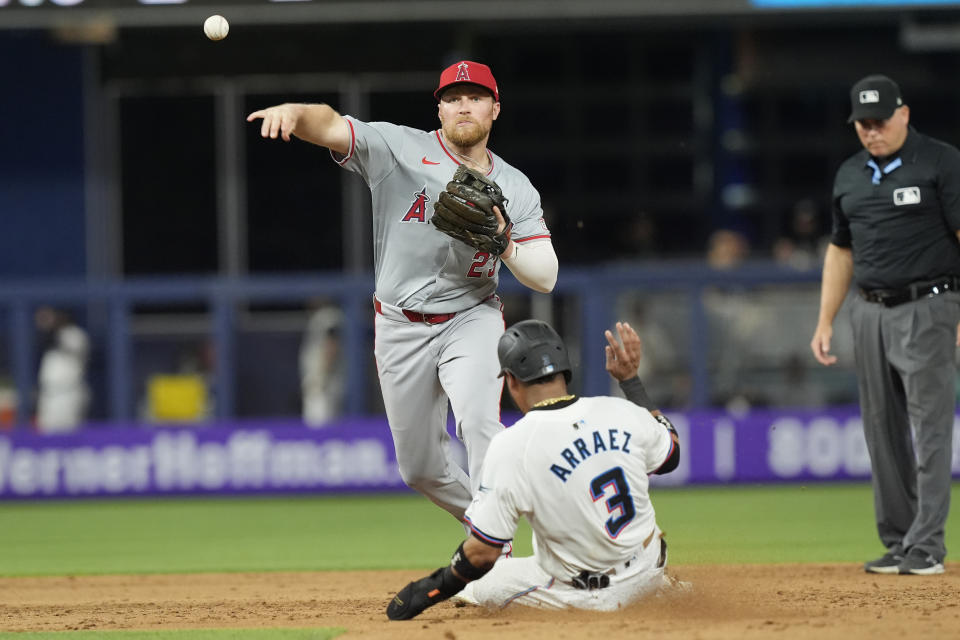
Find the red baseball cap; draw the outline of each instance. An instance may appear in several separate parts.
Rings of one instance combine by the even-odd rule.
[[[445,89],[455,84],[467,83],[477,85],[491,91],[496,102],[500,101],[499,94],[496,81],[488,65],[471,61],[463,60],[448,67],[441,74],[438,88],[433,93],[438,102],[442,93]]]

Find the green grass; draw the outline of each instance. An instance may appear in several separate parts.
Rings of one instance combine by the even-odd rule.
[[[0,502],[0,575],[61,575],[235,571],[278,571],[431,568],[446,560],[465,534],[459,524],[426,499],[410,494],[372,496],[219,498]],[[654,490],[659,525],[667,532],[672,564],[723,563],[858,562],[882,552],[873,523],[871,489],[866,483],[839,485],[736,487]],[[947,548],[960,549],[960,518],[954,512],[947,526]],[[518,556],[531,553],[529,528],[523,523],[514,545]]]
[[[464,535],[463,529],[454,519],[421,497],[406,494],[368,497],[277,497],[62,501],[0,504],[0,549],[6,550],[0,558],[0,575],[40,575],[238,571],[315,570],[401,568],[430,564],[447,555]],[[397,554],[398,541],[402,541],[405,553]]]
[[[342,629],[214,629],[210,630],[133,631],[107,631],[101,630],[89,631],[47,632],[0,632],[0,640],[62,640],[66,635],[75,640],[196,640],[329,640],[345,632]]]
[[[861,562],[884,551],[877,537],[873,516],[872,489],[866,484],[804,486],[794,485],[733,488],[677,489],[655,492],[653,498],[660,526],[667,534],[671,564],[791,563],[796,562]],[[956,543],[960,543],[960,518],[953,517],[948,529]]]

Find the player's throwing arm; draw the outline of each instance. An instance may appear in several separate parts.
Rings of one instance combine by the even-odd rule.
[[[349,126],[342,116],[327,104],[308,104],[286,103],[253,112],[246,118],[249,123],[261,118],[261,137],[275,139],[279,137],[288,142],[293,136],[340,153],[348,153],[350,146],[351,136]]]

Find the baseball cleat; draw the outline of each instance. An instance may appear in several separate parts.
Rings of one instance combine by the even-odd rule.
[[[408,620],[415,617],[431,606],[450,598],[451,592],[443,592],[442,574],[445,568],[439,568],[429,576],[407,584],[390,602],[386,611],[388,618],[392,620]]]
[[[889,551],[880,558],[864,563],[864,570],[869,573],[888,574],[895,574],[899,573],[899,566],[905,557],[901,551]]]
[[[897,568],[897,572],[902,575],[932,575],[943,574],[945,571],[944,565],[930,554],[922,550],[914,548],[910,550],[906,556],[901,562]]]

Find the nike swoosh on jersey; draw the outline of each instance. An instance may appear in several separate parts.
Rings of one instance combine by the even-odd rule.
[[[425,165],[438,165],[441,163],[439,162],[435,162],[428,160],[426,156],[425,155],[422,159],[422,163]]]

